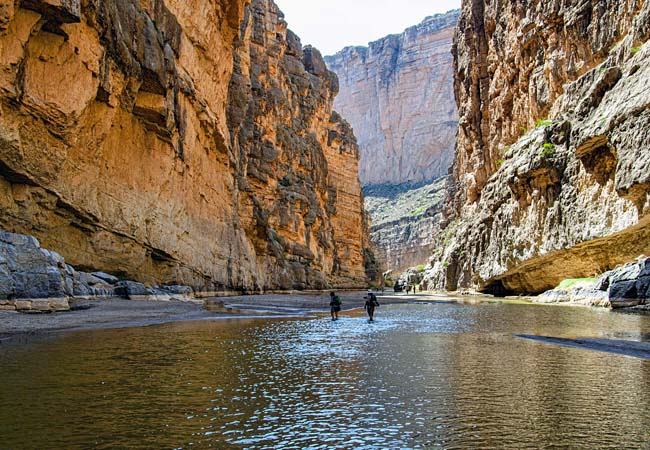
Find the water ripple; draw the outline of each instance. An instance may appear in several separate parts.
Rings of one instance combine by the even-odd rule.
[[[368,324],[359,312],[350,314],[335,323],[323,318],[311,320],[238,320],[225,322],[173,324],[147,328],[80,333],[23,346],[0,348],[0,379],[4,380],[0,396],[0,447],[28,449],[57,448],[75,449],[90,448],[349,449],[510,448],[643,448],[650,439],[650,362],[624,357],[515,339],[513,334],[538,334],[568,337],[613,337],[643,340],[650,334],[650,318],[603,313],[591,310],[511,305],[405,305],[379,308],[377,322]]]

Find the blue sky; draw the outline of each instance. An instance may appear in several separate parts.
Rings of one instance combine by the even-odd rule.
[[[311,44],[320,49],[324,55],[332,54],[349,45],[363,45],[389,34],[402,32],[406,28],[420,22],[427,16],[443,12],[460,7],[461,0],[274,0],[285,14],[290,28],[300,36],[303,44]]]

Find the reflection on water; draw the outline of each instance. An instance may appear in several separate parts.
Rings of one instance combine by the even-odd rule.
[[[624,315],[586,309],[493,304],[473,305],[441,304],[382,307],[377,322],[369,325],[360,314],[334,322],[327,320],[241,320],[173,324],[146,328],[75,333],[28,343],[0,344],[0,449],[233,448],[390,448],[647,448],[650,437],[650,361],[572,348],[558,347],[513,338],[512,334],[537,334],[562,337],[597,337],[645,340],[650,332],[650,317]]]

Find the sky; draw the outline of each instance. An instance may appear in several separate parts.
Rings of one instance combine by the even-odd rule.
[[[365,45],[389,34],[400,33],[405,29],[422,21],[425,17],[460,7],[461,0],[274,0],[285,14],[290,29],[300,37],[303,45],[311,44],[321,50],[323,55],[331,55],[348,45]]]

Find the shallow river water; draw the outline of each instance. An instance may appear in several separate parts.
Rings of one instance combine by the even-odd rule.
[[[385,306],[378,309],[376,323],[368,324],[360,313],[350,313],[336,323],[323,318],[303,320],[229,320],[180,323],[143,328],[68,333],[21,342],[14,340],[0,344],[0,449],[173,449],[210,448],[291,449],[550,448],[650,448],[650,360],[557,346],[515,338],[513,334],[535,334],[560,337],[591,337],[646,341],[650,339],[650,317],[579,308],[484,303],[479,305],[446,304]]]

